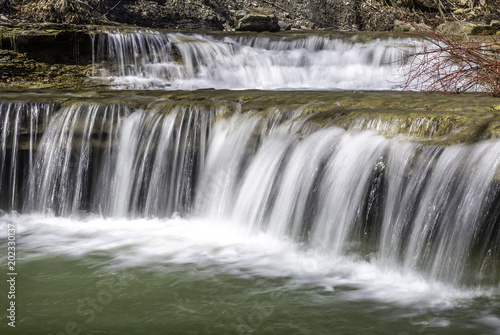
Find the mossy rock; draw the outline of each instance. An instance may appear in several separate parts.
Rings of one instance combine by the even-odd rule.
[[[84,90],[70,91],[66,93],[59,91],[24,91],[0,92],[0,101],[30,101],[59,103],[68,105],[84,103],[99,104],[117,104],[134,109],[146,109],[158,113],[169,113],[176,108],[194,108],[216,114],[217,119],[231,117],[235,112],[248,113],[262,119],[262,128],[268,123],[297,122],[301,129],[311,130],[335,126],[351,131],[376,131],[385,136],[392,137],[402,135],[426,145],[445,145],[474,142],[500,137],[500,112],[491,106],[499,107],[500,100],[496,98],[482,97],[470,94],[466,96],[454,96],[435,94],[384,92],[330,92],[306,91],[284,92],[204,90],[196,91],[154,91]]]

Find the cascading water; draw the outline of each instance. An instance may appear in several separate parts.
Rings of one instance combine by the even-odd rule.
[[[370,131],[352,132],[333,127],[310,133],[296,129],[299,121],[264,127],[251,117],[234,116],[240,121],[232,120],[216,125],[201,180],[205,182],[203,189],[211,190],[209,200],[202,195],[199,200],[203,205],[200,215],[212,214],[219,219],[245,223],[251,231],[264,231],[277,238],[286,237],[298,242],[302,241],[315,250],[328,253],[333,257],[358,252],[365,256],[372,253],[378,254],[376,262],[388,267],[402,266],[407,271],[421,270],[427,276],[456,284],[486,282],[498,276],[497,264],[499,252],[495,242],[482,239],[497,233],[498,218],[494,208],[500,192],[497,172],[500,166],[500,144],[496,141],[464,146],[440,147],[415,144],[398,137],[390,140]],[[266,130],[256,134],[256,129],[261,127]]]
[[[24,148],[32,160],[22,187],[25,191],[22,200],[24,211],[55,213],[59,215],[76,215],[81,211],[91,211],[114,217],[129,216],[166,217],[178,211],[188,214],[199,164],[203,164],[208,129],[215,112],[190,108],[175,108],[167,114],[156,113],[155,109],[162,109],[160,103],[147,113],[139,109],[131,111],[122,105],[79,104],[61,108],[46,126],[44,135],[37,144],[37,150]],[[18,187],[10,187],[11,204],[17,203]],[[12,156],[12,167],[18,164],[16,156]],[[19,146],[17,138],[12,146]],[[6,209],[17,209],[11,205]]]
[[[309,249],[336,258],[351,254],[373,257],[373,261],[383,267],[397,268],[456,285],[499,282],[497,237],[498,213],[494,203],[500,197],[497,172],[500,167],[500,143],[495,140],[466,145],[441,146],[413,143],[400,136],[389,139],[365,128],[362,132],[334,127],[316,127],[302,107],[295,110],[276,110],[270,113],[240,112],[241,105],[208,108],[198,106],[176,107],[170,103],[158,101],[144,109],[131,109],[119,104],[108,105],[83,103],[60,107],[56,110],[37,104],[4,104],[4,139],[9,127],[10,112],[16,115],[11,137],[12,148],[2,147],[2,156],[12,168],[3,170],[2,180],[9,186],[5,209],[16,209],[21,203],[24,212],[44,212],[67,216],[78,216],[87,211],[110,217],[169,217],[175,214],[235,222],[247,228],[249,234],[265,233],[277,239],[285,238],[305,245]],[[42,138],[30,138],[29,147],[20,144],[21,132],[21,111],[30,130],[44,108],[51,111]],[[8,153],[20,151],[19,146],[24,146],[22,155],[30,157],[24,180],[14,174],[20,156]],[[359,128],[356,119],[352,124],[353,129]]]
[[[111,334],[175,333],[350,334],[424,333],[495,333],[500,327],[499,293],[500,275],[500,147],[496,101],[391,92],[346,92],[341,89],[390,90],[399,71],[401,50],[414,47],[411,39],[387,39],[368,42],[313,36],[299,38],[233,35],[223,37],[175,33],[129,32],[95,35],[94,65],[100,78],[110,78],[117,88],[145,88],[162,90],[0,94],[0,224],[3,228],[0,248],[8,249],[6,231],[15,227],[19,264],[19,295],[25,317],[18,322],[33,333],[99,330]],[[280,92],[213,90],[176,91],[202,89],[272,89]],[[44,290],[31,290],[32,284],[43,285]]]
[[[98,34],[95,50],[95,67],[100,63],[101,72],[100,77],[110,77],[115,86],[129,88],[141,88],[196,89],[205,88],[228,89],[315,89],[336,90],[340,89],[387,90],[394,88],[401,77],[401,61],[404,50],[415,48],[415,41],[410,39],[398,39],[376,40],[367,43],[355,42],[345,39],[313,36],[296,39],[281,38],[276,40],[266,37],[246,37],[240,36],[217,38],[197,34],[191,35],[177,33],[163,34],[144,31],[125,34],[117,33]]]
[[[0,171],[0,202],[3,209],[18,209],[17,199],[22,187],[22,181],[26,170],[30,171],[34,168],[35,162],[34,155],[37,148],[39,138],[42,136],[49,119],[55,108],[55,104],[45,103],[14,103],[0,102],[0,144],[1,148]]]

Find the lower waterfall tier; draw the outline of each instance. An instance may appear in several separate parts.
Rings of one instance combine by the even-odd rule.
[[[0,203],[4,210],[82,218],[92,213],[113,218],[165,218],[174,216],[206,218],[237,223],[251,234],[261,232],[300,243],[316,251],[335,255],[358,254],[364,257],[376,254],[381,266],[421,271],[427,277],[457,284],[473,285],[498,283],[500,279],[500,206],[500,141],[497,134],[499,116],[493,104],[496,100],[408,93],[296,92],[145,92],[110,91],[95,97],[92,93],[66,94],[4,93],[0,97]]]

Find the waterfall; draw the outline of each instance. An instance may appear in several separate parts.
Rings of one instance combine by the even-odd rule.
[[[150,113],[135,112],[124,121],[119,133],[118,143],[116,149],[116,166],[108,182],[104,181],[101,185],[105,185],[103,199],[109,199],[106,214],[114,216],[128,216],[165,217],[177,212],[184,214],[189,213],[196,184],[199,166],[203,164],[206,149],[207,133],[212,119],[217,112],[213,110],[202,110],[196,107],[188,108],[175,108],[168,114],[160,114],[157,110],[162,108],[158,106]]]
[[[460,285],[495,284],[500,281],[499,214],[497,203],[500,198],[500,141],[493,139],[463,144],[444,145],[428,143],[426,138],[435,133],[420,119],[410,123],[412,130],[419,125],[427,130],[420,140],[404,135],[384,136],[385,130],[401,126],[401,120],[394,119],[387,125],[354,118],[348,127],[339,127],[331,123],[341,115],[331,116],[331,121],[318,124],[304,106],[294,109],[276,108],[270,112],[246,109],[244,103],[214,102],[205,105],[195,102],[179,104],[167,99],[159,99],[142,106],[77,100],[59,104],[1,102],[1,129],[0,166],[3,209],[30,213],[39,212],[74,217],[95,213],[105,217],[164,218],[175,216],[208,218],[241,226],[251,235],[264,233],[275,238],[293,241],[312,251],[336,257],[351,255],[369,258],[380,267],[419,273],[426,278]]]
[[[306,134],[298,130],[290,132],[292,125],[287,123],[270,128],[260,125],[246,121],[246,127],[235,127],[230,121],[216,125],[202,179],[211,193],[198,201],[203,203],[201,215],[214,215],[221,220],[228,219],[246,224],[250,232],[264,231],[278,238],[286,238],[305,243],[313,249],[337,256],[354,253],[366,256],[373,255],[382,266],[391,268],[398,264],[408,271],[420,270],[430,278],[459,284],[497,281],[499,249],[494,241],[498,235],[498,211],[495,203],[500,195],[498,172],[500,165],[500,143],[496,140],[467,145],[455,145],[448,147],[420,145],[399,137],[388,139],[372,131],[356,132],[333,127]],[[256,134],[258,128],[265,130]]]
[[[55,104],[49,103],[14,103],[1,101],[0,104],[0,161],[0,203],[3,208],[10,209],[18,209],[18,194],[21,192],[23,179],[26,172],[33,170],[35,164],[34,159],[34,154],[47,123],[55,108]]]
[[[324,37],[320,36],[271,38],[267,37],[247,37],[238,35],[221,37],[196,34],[162,33],[147,31],[138,31],[126,33],[110,32],[98,34],[94,57],[94,67],[100,67],[100,77],[110,79],[115,86],[121,88],[180,89],[190,90],[204,88],[229,89],[278,89],[282,90],[299,89],[344,90],[387,90],[394,89],[401,77],[401,60],[404,50],[415,49],[415,41],[411,39],[377,39],[370,42],[359,42],[346,38]]]
[[[199,165],[203,163],[208,129],[215,112],[195,108],[176,108],[162,114],[162,104],[158,103],[147,112],[140,109],[132,110],[119,104],[107,105],[83,103],[62,107],[52,118],[36,151],[33,164],[25,181],[23,201],[25,211],[47,212],[62,215],[78,215],[83,211],[90,211],[116,217],[127,216],[166,217],[176,212],[189,213]],[[10,196],[15,200],[15,192]]]
[[[93,67],[88,90],[0,91],[0,239],[10,304],[3,314],[26,333],[94,333],[158,333],[166,329],[174,333],[288,333],[315,334],[344,333],[468,333],[495,334],[500,328],[500,104],[497,98],[468,93],[459,96],[398,91],[401,75],[420,60],[403,58],[426,43],[400,34],[318,31],[260,32],[175,32],[89,27],[81,29],[104,29],[90,35]]]
[[[25,192],[25,210],[29,211],[52,212],[65,215],[74,214],[81,210],[85,210],[91,201],[93,190],[101,188],[95,183],[99,179],[107,178],[106,173],[110,168],[105,165],[101,170],[100,163],[101,159],[109,164],[115,164],[111,162],[112,154],[109,149],[116,136],[116,130],[120,122],[121,114],[127,114],[127,110],[115,105],[106,106],[83,104],[64,106],[53,116],[39,144],[34,160],[34,167],[30,169]],[[101,150],[104,151],[103,157],[99,154]],[[95,177],[96,170],[101,176]]]

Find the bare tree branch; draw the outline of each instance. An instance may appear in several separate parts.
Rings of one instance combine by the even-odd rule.
[[[483,36],[480,41],[468,38],[456,37],[428,29],[415,34],[423,40],[423,44],[420,50],[408,53],[403,56],[404,63],[409,65],[405,78],[403,89],[419,89],[430,91],[457,93],[472,91],[481,91],[486,92],[493,96],[500,96],[500,59],[499,54],[500,44],[494,36]]]

